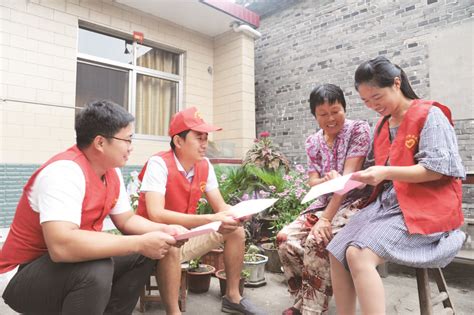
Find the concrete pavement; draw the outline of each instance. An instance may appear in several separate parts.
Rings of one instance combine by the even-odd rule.
[[[387,314],[419,314],[418,297],[416,282],[413,269],[404,267],[389,265],[389,276],[383,279],[386,292],[387,308]],[[458,314],[474,315],[474,265],[453,263],[445,269],[444,273],[448,284],[450,296]],[[266,273],[267,285],[259,288],[245,288],[244,295],[270,314],[279,314],[293,302],[287,291],[285,282],[282,274]],[[220,310],[220,297],[218,279],[212,278],[210,291],[203,294],[188,293],[186,315],[212,315],[223,314]],[[138,306],[132,315],[151,314],[166,314],[159,303],[151,303],[147,305],[145,313],[139,313]],[[10,309],[0,300],[0,314],[5,315],[18,314]],[[0,292],[2,292],[8,280],[6,275],[0,275]],[[331,301],[329,315],[336,314],[333,300]],[[439,305],[435,310],[435,314],[442,314]],[[431,290],[435,293],[436,285],[431,283]]]

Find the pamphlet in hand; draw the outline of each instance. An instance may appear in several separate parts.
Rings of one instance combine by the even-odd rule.
[[[278,199],[276,198],[270,198],[268,199],[255,199],[243,201],[231,207],[230,211],[232,212],[235,219],[239,219],[248,216],[258,213],[272,206]]]
[[[210,233],[218,230],[222,222],[220,221],[216,221],[210,223],[199,226],[192,229],[187,232],[177,235],[174,237],[177,241],[184,240],[197,236]]]
[[[355,188],[362,187],[364,183],[351,179],[352,173],[351,173],[325,182],[315,186],[313,186],[303,199],[301,203],[303,204],[320,196],[326,194],[330,193],[334,193],[340,195],[342,195]]]

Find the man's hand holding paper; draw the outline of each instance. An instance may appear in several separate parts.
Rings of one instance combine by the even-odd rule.
[[[235,219],[240,219],[247,218],[264,210],[272,206],[278,199],[274,198],[267,199],[255,199],[243,201],[231,207],[229,211]]]
[[[218,212],[213,215],[213,219],[221,222],[221,225],[218,231],[218,232],[222,234],[226,234],[234,232],[239,226],[240,222],[234,218],[231,208],[228,210]]]
[[[175,240],[178,241],[185,241],[190,238],[193,237],[200,235],[209,233],[214,231],[218,231],[219,227],[221,226],[221,222],[220,221],[217,221],[202,225],[174,236]]]
[[[187,240],[188,239],[182,239],[180,240],[176,239],[177,236],[188,233],[189,231],[188,229],[180,225],[175,224],[171,224],[169,225],[165,225],[166,233],[167,233],[174,237],[177,241],[173,246],[177,247],[181,247]]]

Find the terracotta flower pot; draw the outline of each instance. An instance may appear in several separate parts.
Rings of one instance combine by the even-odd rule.
[[[190,270],[187,271],[188,287],[189,291],[196,293],[203,293],[208,291],[210,286],[211,275],[215,272],[215,268],[212,266],[204,264],[200,264],[200,266],[198,269],[190,271]]]
[[[224,268],[224,250],[220,248],[218,248],[212,250],[203,256],[201,257],[201,261],[203,264],[207,264],[212,266],[217,270],[225,269]]]
[[[215,276],[219,279],[220,289],[221,296],[224,296],[226,292],[226,277],[225,270],[223,269],[216,271]],[[239,285],[239,289],[240,295],[243,295],[244,286],[245,282],[245,278],[240,278]]]

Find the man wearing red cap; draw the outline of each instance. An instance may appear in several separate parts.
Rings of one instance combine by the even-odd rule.
[[[231,313],[248,314],[260,314],[261,312],[246,299],[241,296],[238,288],[243,261],[245,238],[244,230],[239,224],[227,211],[230,207],[224,200],[218,188],[218,184],[213,167],[205,156],[208,143],[208,133],[222,129],[204,122],[196,108],[192,107],[176,113],[170,122],[169,133],[171,150],[159,153],[151,157],[145,165],[139,176],[141,183],[140,195],[137,213],[156,222],[170,224],[178,224],[188,228],[192,228],[215,221],[222,221],[220,231],[192,238],[180,248],[171,249],[166,257],[157,263],[157,273],[159,277],[160,292],[167,314],[180,314],[178,303],[178,296],[181,271],[180,263],[203,255],[224,243],[224,261],[227,278],[227,290],[222,302],[222,311]],[[203,192],[215,212],[214,214],[196,215],[196,209]]]
[[[17,312],[31,314],[132,314],[142,288],[150,276],[155,264],[155,259],[161,259],[176,242],[173,236],[185,229],[150,222],[132,212],[119,167],[124,167],[132,150],[133,116],[126,111],[123,106],[105,100],[91,102],[79,112],[75,119],[76,145],[52,157],[31,176],[24,188],[7,239],[0,252],[0,274],[12,270],[18,265],[18,270],[3,292],[4,302]],[[115,235],[102,232],[103,221],[108,214],[123,235]]]

